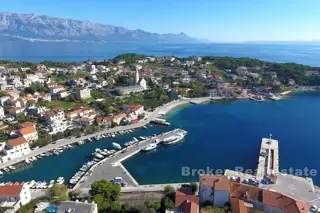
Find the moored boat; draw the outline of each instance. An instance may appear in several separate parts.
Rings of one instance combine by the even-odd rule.
[[[120,144],[116,143],[112,143],[113,147],[118,150],[122,149],[121,148]]]
[[[156,149],[157,145],[155,144],[150,144],[140,150],[144,151],[142,152],[148,152]]]
[[[185,137],[186,133],[182,132],[178,133],[175,133],[177,134],[168,137],[164,139],[163,139],[162,143],[165,145],[172,145],[177,143],[183,139]]]

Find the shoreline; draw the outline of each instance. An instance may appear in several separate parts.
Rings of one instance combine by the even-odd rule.
[[[174,108],[180,105],[188,103],[193,101],[198,103],[202,103],[210,100],[210,97],[203,97],[201,98],[185,99],[181,99],[170,102],[162,106],[155,108],[154,111],[147,113],[147,117],[141,120],[137,123],[125,126],[120,126],[108,129],[103,130],[95,133],[77,138],[69,139],[70,138],[57,140],[53,145],[53,143],[35,150],[32,150],[29,154],[9,161],[4,163],[0,164],[0,169],[6,168],[6,167],[20,163],[24,161],[29,158],[37,156],[43,153],[51,151],[59,147],[69,145],[94,137],[99,136],[103,134],[108,134],[121,131],[141,128],[146,125],[150,123],[154,118],[158,117],[161,111],[165,111],[166,113],[170,111]]]

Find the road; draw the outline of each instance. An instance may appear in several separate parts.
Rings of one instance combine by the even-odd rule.
[[[72,139],[63,139],[58,141],[57,140],[55,144],[51,144],[32,151],[27,155],[11,160],[0,165],[0,169],[16,164],[20,162],[23,162],[25,159],[33,157],[38,155],[55,149],[59,147],[75,143],[81,140],[85,140],[89,138],[97,136],[103,134],[111,133],[120,131],[132,129],[139,128],[146,125],[156,117],[157,117],[160,111],[167,111],[167,112],[173,108],[179,105],[188,103],[191,101],[199,103],[210,100],[210,98],[208,97],[202,97],[204,98],[184,99],[176,100],[166,104],[157,108],[152,112],[148,114],[146,119],[140,121],[140,122],[133,124],[124,126],[120,126],[113,128],[100,131],[93,134]]]

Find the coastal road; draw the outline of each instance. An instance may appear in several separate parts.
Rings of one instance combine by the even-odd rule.
[[[75,143],[79,141],[88,139],[89,138],[104,134],[112,133],[120,131],[133,129],[138,128],[139,128],[146,125],[152,121],[155,117],[157,117],[160,111],[165,112],[167,112],[177,106],[191,102],[197,103],[201,103],[207,101],[211,100],[210,99],[209,97],[202,97],[204,98],[182,99],[176,100],[168,103],[162,106],[156,108],[153,112],[149,113],[148,112],[147,118],[144,119],[134,124],[123,126],[119,126],[114,128],[103,130],[86,136],[78,137],[80,138],[66,139],[59,140],[54,144],[50,144],[44,147],[38,148],[40,149],[33,150],[27,155],[14,159],[4,163],[0,164],[0,169],[16,164],[23,161],[28,158],[34,157],[38,155],[55,149],[59,147]]]

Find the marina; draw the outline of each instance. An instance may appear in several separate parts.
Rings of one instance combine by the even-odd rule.
[[[185,135],[188,133],[184,130],[180,129],[176,129],[171,131],[150,137],[147,137],[146,139],[131,145],[117,152],[101,161],[91,168],[84,176],[74,188],[90,188],[91,184],[96,180],[100,180],[100,179],[104,178],[110,181],[114,180],[115,177],[121,177],[122,181],[119,182],[120,186],[138,186],[137,182],[130,174],[121,163],[126,160],[140,152],[149,149],[146,147],[156,147],[156,145],[165,141],[165,140],[173,135]]]

